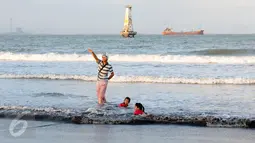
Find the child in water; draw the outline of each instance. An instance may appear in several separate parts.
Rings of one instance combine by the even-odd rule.
[[[117,106],[122,107],[128,107],[129,104],[131,99],[128,97],[126,97],[123,102],[124,103],[121,103]]]
[[[145,114],[144,110],[145,110],[142,104],[140,103],[136,103],[134,109],[134,115],[140,115]]]

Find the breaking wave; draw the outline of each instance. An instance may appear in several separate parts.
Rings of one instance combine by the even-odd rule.
[[[157,83],[176,84],[255,84],[255,79],[253,78],[197,78],[167,77],[146,76],[117,76],[112,79],[111,78],[111,82],[128,83]],[[9,79],[39,79],[60,80],[81,80],[85,81],[92,82],[96,81],[96,76],[92,76],[74,75],[61,75],[57,74],[39,75],[22,75],[6,74],[2,74],[1,76],[0,74],[0,78]]]
[[[208,56],[215,55],[230,56],[234,56],[232,55],[236,56],[247,55],[245,56],[250,55],[255,55],[255,49],[205,49],[207,50],[203,50],[190,52],[191,54],[206,55],[210,55]]]
[[[237,56],[209,56],[181,55],[130,55],[126,55],[116,54],[114,55],[110,55],[109,58],[110,61],[121,62],[152,62],[173,63],[195,63],[206,64],[210,63],[227,64],[254,64],[255,62],[255,56],[241,56],[243,57]],[[93,57],[91,55],[85,54],[59,54],[55,53],[39,54],[27,54],[23,53],[17,54],[19,53],[4,52],[0,52],[0,60],[5,61],[39,61],[56,62],[61,61],[59,62],[67,61],[65,62],[80,61],[94,61]],[[101,57],[100,53],[98,56]]]
[[[126,124],[130,125],[137,124],[135,125],[150,124],[167,124],[190,125],[195,126],[214,127],[218,127],[241,128],[255,128],[255,119],[253,118],[229,117],[225,117],[205,115],[186,115],[175,113],[177,114],[163,115],[156,115],[150,114],[146,116],[135,116],[130,112],[124,113],[108,114],[109,110],[114,110],[114,106],[112,109],[105,110],[101,113],[93,111],[98,109],[84,111],[71,109],[44,108],[34,108],[18,106],[0,106],[0,118],[15,118],[19,117],[19,119],[35,120],[42,121],[52,121],[69,123],[84,124]]]

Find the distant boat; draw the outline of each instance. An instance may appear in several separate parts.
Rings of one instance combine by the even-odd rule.
[[[162,33],[162,35],[204,35],[204,30],[189,31],[183,32],[176,32],[172,31],[172,28],[166,28]]]
[[[16,27],[16,29],[13,33],[13,26],[12,21],[13,21],[11,17],[10,20],[10,31],[6,33],[2,33],[2,34],[7,35],[25,35],[28,33],[25,33],[21,27]]]
[[[25,35],[28,33],[26,33],[21,29],[23,28],[18,27],[17,26],[16,31],[13,32],[3,33],[5,35]]]

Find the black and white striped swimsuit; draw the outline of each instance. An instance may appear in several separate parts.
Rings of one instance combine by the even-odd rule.
[[[109,71],[111,74],[113,71],[113,69],[111,65],[109,64],[108,64],[104,66],[103,61],[99,60],[98,63],[98,75],[97,79],[98,81],[101,80],[108,80],[108,75]],[[100,70],[103,66],[103,68],[100,72]]]

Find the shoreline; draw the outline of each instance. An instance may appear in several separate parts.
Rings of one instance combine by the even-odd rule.
[[[53,139],[55,143],[63,143],[72,142],[79,143],[84,141],[93,143],[110,142],[120,142],[124,140],[127,142],[138,142],[143,143],[152,142],[163,143],[170,140],[176,143],[187,142],[194,143],[198,142],[221,143],[240,143],[238,142],[247,143],[252,143],[255,139],[254,133],[255,134],[254,130],[234,129],[212,128],[194,127],[171,125],[172,126],[156,125],[151,126],[145,125],[140,126],[112,125],[85,125],[63,124],[55,124],[51,122],[44,122],[26,121],[28,126],[25,129],[24,126],[18,126],[16,129],[16,133],[24,128],[24,132],[20,136],[14,137],[9,130],[9,125],[11,124],[11,120],[6,120],[0,119],[0,124],[2,136],[0,136],[0,140],[4,142],[13,143],[19,142],[20,143],[29,143],[36,142],[38,143],[51,142]]]

